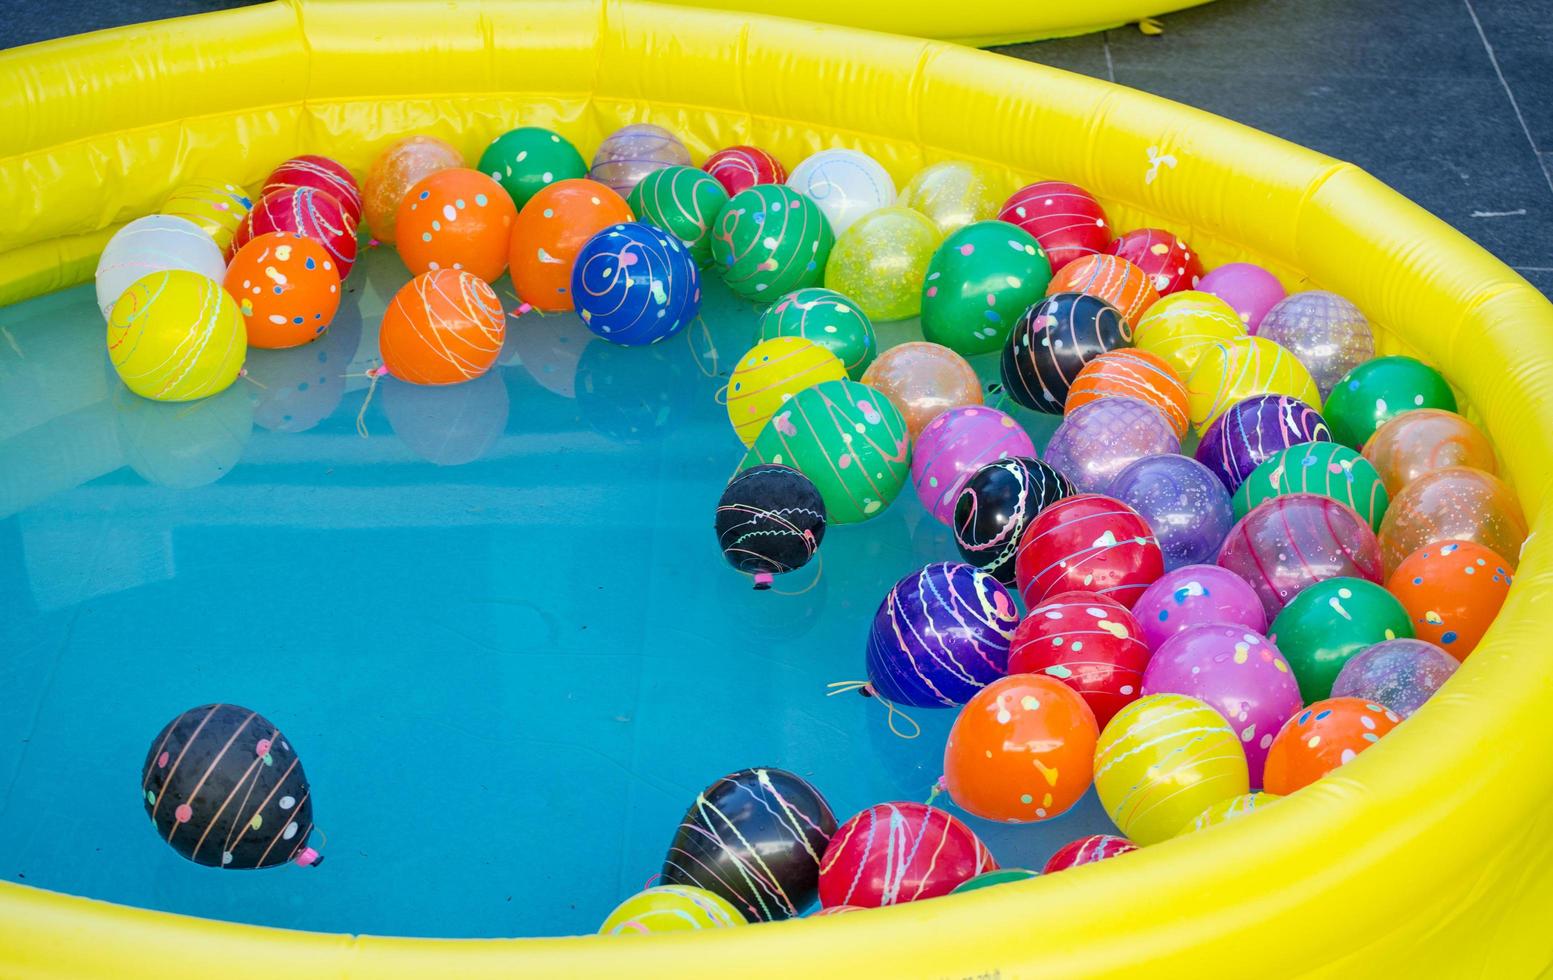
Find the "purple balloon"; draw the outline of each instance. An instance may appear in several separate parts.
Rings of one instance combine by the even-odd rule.
[[[1234,404],[1217,418],[1204,433],[1195,453],[1195,458],[1216,474],[1232,494],[1262,462],[1291,446],[1305,443],[1332,441],[1326,422],[1316,410],[1301,400],[1286,395],[1266,394],[1244,399]]]
[[[1313,290],[1292,294],[1278,303],[1265,315],[1256,331],[1257,335],[1272,340],[1290,351],[1309,371],[1323,399],[1327,397],[1339,379],[1356,366],[1374,357],[1374,337],[1368,321],[1356,306],[1344,298],[1331,292]]]
[[[1266,634],[1268,619],[1255,590],[1236,574],[1215,565],[1195,564],[1181,567],[1167,573],[1148,587],[1133,608],[1144,641],[1150,650],[1157,650],[1169,638],[1191,627],[1210,624],[1228,624]]]
[[[1416,639],[1406,638],[1386,641],[1372,645],[1349,659],[1338,674],[1332,689],[1332,697],[1356,697],[1377,702],[1406,718],[1424,704],[1454,673],[1459,665],[1456,659],[1434,644]]]
[[[1253,509],[1233,527],[1220,550],[1216,563],[1245,579],[1257,592],[1270,620],[1307,585],[1341,576],[1363,578],[1378,584],[1384,581],[1379,541],[1368,523],[1348,507],[1318,494],[1298,493],[1271,498]]]
[[[983,465],[1004,458],[1036,455],[1034,446],[1027,433],[1010,415],[993,408],[978,405],[953,408],[935,417],[920,433],[912,450],[911,473],[916,492],[925,507],[942,523],[951,526],[959,495],[969,480]]]
[[[1136,398],[1112,396],[1086,403],[1068,414],[1052,435],[1043,458],[1068,477],[1081,492],[1104,493],[1121,470],[1134,461],[1147,456],[1178,453],[1181,445],[1174,429],[1158,410]]]
[[[1224,300],[1237,312],[1252,334],[1256,334],[1261,321],[1270,309],[1286,296],[1286,292],[1278,279],[1265,269],[1252,263],[1230,263],[1214,269],[1200,280],[1197,289],[1215,295]]]
[[[1163,553],[1166,570],[1212,561],[1234,522],[1234,515],[1230,496],[1216,476],[1200,463],[1185,456],[1164,454],[1143,457],[1125,466],[1104,492],[1127,504],[1143,516],[1153,530]]]
[[[1234,625],[1213,624],[1192,627],[1168,639],[1153,655],[1142,679],[1141,694],[1172,693],[1192,696],[1212,706],[1225,717],[1239,737],[1247,758],[1252,790],[1261,788],[1266,753],[1284,722],[1300,710],[1302,702],[1297,681],[1281,653],[1263,634]]]
[[[654,124],[632,124],[617,130],[605,139],[594,156],[588,175],[590,179],[606,184],[623,197],[627,197],[637,184],[650,173],[671,166],[690,166],[691,156],[683,143],[670,131]]]

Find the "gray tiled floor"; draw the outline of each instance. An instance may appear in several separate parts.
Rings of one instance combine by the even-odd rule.
[[[1151,38],[1130,27],[1085,37],[1002,48],[1004,53],[1119,82],[1197,106],[1357,163],[1465,232],[1553,296],[1553,0],[1222,0],[1165,17],[1165,34]],[[21,43],[143,19],[239,5],[240,0],[0,0],[0,22],[7,25],[3,43]]]

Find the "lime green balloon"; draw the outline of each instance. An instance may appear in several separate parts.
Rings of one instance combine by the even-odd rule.
[[[707,266],[712,260],[712,227],[723,206],[728,202],[729,196],[719,181],[704,171],[686,166],[672,166],[651,172],[638,183],[629,195],[628,204],[636,217],[676,237],[684,242],[698,265]]]
[[[1286,448],[1263,462],[1242,483],[1232,498],[1235,519],[1239,520],[1261,503],[1278,496],[1297,493],[1312,493],[1332,499],[1352,509],[1378,531],[1389,504],[1389,495],[1375,467],[1357,451],[1335,442],[1309,442]]]
[[[951,890],[951,894],[958,894],[1015,881],[1039,877],[1038,872],[1021,868],[1006,868],[983,873],[962,882]]]
[[[1308,586],[1294,597],[1272,622],[1268,636],[1293,669],[1306,705],[1329,697],[1338,673],[1350,658],[1373,644],[1397,638],[1414,637],[1409,615],[1401,603],[1381,586],[1363,579],[1339,576]]]
[[[1356,366],[1338,381],[1328,396],[1322,413],[1335,441],[1360,449],[1381,424],[1405,412],[1420,408],[1432,408],[1455,412],[1457,405],[1454,395],[1440,372],[1407,356],[1389,356],[1371,360]]]
[[[830,523],[857,523],[878,515],[894,500],[908,476],[910,451],[905,420],[889,399],[873,388],[850,380],[839,379],[820,383],[797,393],[767,422],[750,449],[739,469],[770,463],[787,465],[801,470],[821,493]]]
[[[1032,305],[1041,301],[1052,276],[1050,261],[1034,237],[1017,226],[1001,221],[984,221],[965,226],[944,240],[929,262],[920,304],[924,338],[967,356],[1001,350],[1015,322]]]
[[[520,127],[498,136],[481,155],[477,169],[500,182],[520,211],[537,192],[550,184],[561,180],[586,177],[587,165],[575,147],[559,134],[540,127]]]
[[[854,222],[837,241],[825,269],[824,284],[850,297],[875,321],[910,319],[920,313],[922,296],[921,285],[934,252],[942,238],[939,228],[925,216],[908,208],[890,207],[871,212]]]
[[[841,293],[821,287],[810,287],[788,293],[767,309],[760,319],[757,343],[783,336],[803,337],[824,347],[841,359],[851,380],[858,381],[877,355],[877,340],[871,321],[859,306]]]
[[[813,201],[784,185],[763,184],[750,187],[734,196],[721,208],[714,227],[711,247],[714,266],[735,293],[748,300],[766,301],[795,289],[820,285],[836,239],[828,220]]]

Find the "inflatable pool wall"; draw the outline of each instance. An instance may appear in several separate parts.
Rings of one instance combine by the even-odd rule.
[[[879,158],[899,181],[933,160],[966,157],[1006,168],[1009,181],[1054,176],[1092,188],[1120,228],[1160,225],[1185,235],[1212,264],[1243,258],[1268,264],[1292,287],[1314,285],[1350,296],[1377,325],[1382,352],[1410,352],[1444,368],[1499,449],[1533,527],[1509,601],[1481,646],[1429,708],[1334,776],[1255,816],[1063,875],[863,914],[676,936],[469,941],[308,934],[191,919],[0,883],[0,973],[10,976],[160,978],[219,964],[225,977],[681,976],[711,964],[734,964],[742,976],[1232,976],[1253,965],[1260,976],[1535,976],[1553,964],[1553,768],[1542,761],[1553,738],[1553,653],[1546,640],[1553,608],[1553,544],[1542,534],[1553,447],[1553,307],[1527,283],[1461,235],[1357,168],[1198,111],[1098,81],[947,44],[748,15],[620,2],[292,0],[0,52],[0,275],[0,304],[85,281],[114,226],[151,211],[182,180],[215,176],[255,185],[275,162],[302,151],[330,154],[362,172],[376,151],[404,133],[427,132],[456,141],[471,158],[494,135],[518,123],[553,126],[588,151],[618,125],[649,120],[681,133],[696,156],[741,141],[769,147],[789,164],[826,145],[854,146]]]

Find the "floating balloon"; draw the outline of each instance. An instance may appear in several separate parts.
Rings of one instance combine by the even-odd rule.
[[[1364,362],[1343,375],[1327,397],[1324,413],[1336,441],[1360,450],[1382,424],[1407,412],[1423,408],[1439,409],[1450,412],[1458,410],[1454,394],[1438,371],[1410,357],[1388,356]]]
[[[1150,650],[1142,641],[1139,623],[1125,607],[1094,592],[1063,592],[1032,608],[1015,630],[1010,644],[1009,667],[1010,675],[1037,674],[1057,679],[1080,695],[1092,711],[1099,726],[1104,727],[1117,712],[1139,696],[1144,669],[1149,664]]]
[[[1093,494],[1082,494],[1061,500],[1045,509],[1029,524],[1020,540],[1015,567],[1019,589],[1028,608],[1062,592],[1081,590],[1096,592],[1130,608],[1148,585],[1163,574],[1163,558],[1155,536],[1143,518],[1125,504],[1112,498]]]
[[[1236,404],[1250,397],[1267,394],[1290,396],[1308,406],[1319,402],[1319,395],[1308,372],[1288,351],[1263,338],[1250,336],[1208,345],[1187,380],[1187,385],[1193,425],[1204,433],[1216,419]]]
[[[775,414],[757,437],[740,468],[748,468],[761,463],[779,463],[796,467],[815,483],[825,501],[829,521],[840,524],[860,522],[878,514],[896,497],[909,471],[910,451],[904,420],[887,398],[869,387],[847,380],[824,381],[797,393]]]
[[[1001,376],[1005,392],[1020,406],[1038,411],[1061,414],[1072,384],[1084,367],[1104,353],[1133,344],[1132,330],[1116,309],[1104,300],[1078,293],[1053,294],[1030,308],[1016,323],[1002,352]]]
[[[815,343],[798,337],[779,337],[760,342],[737,363],[728,382],[727,393],[728,416],[740,441],[747,446],[752,444],[770,419],[793,395],[820,382],[846,378],[846,372],[840,361],[829,351]]]
[[[1389,505],[1389,497],[1374,467],[1354,450],[1333,441],[1294,445],[1266,459],[1241,483],[1232,500],[1237,521],[1266,500],[1292,493],[1312,493],[1334,500],[1352,509],[1378,531]]]
[[[495,363],[505,337],[505,314],[493,289],[471,272],[443,268],[418,275],[398,291],[384,313],[378,338],[383,364],[395,378],[417,384],[445,385],[463,382],[484,374]]]
[[[701,888],[679,885],[651,887],[627,899],[615,908],[600,927],[599,934],[615,936],[651,933],[688,931],[744,925],[746,921],[732,905],[720,896]]]
[[[1107,486],[1106,492],[1138,512],[1153,531],[1163,555],[1166,570],[1213,561],[1235,521],[1229,496],[1215,475],[1195,460],[1179,455],[1161,454],[1141,457],[1120,470]]]
[[[991,574],[1007,587],[1015,585],[1015,559],[1020,539],[1028,523],[1046,507],[1077,492],[1065,476],[1047,464],[1031,457],[1014,457],[986,463],[973,474],[962,489],[956,504],[953,526],[956,545],[963,559]]]
[[[110,311],[106,333],[108,354],[115,370],[126,386],[137,395],[159,401],[182,402],[208,397],[226,389],[237,378],[246,354],[245,327],[237,304],[216,281],[191,270],[153,272],[130,285]]]
[[[1317,701],[1289,719],[1276,737],[1268,754],[1265,772],[1265,786],[1269,792],[1282,796],[1295,792],[1350,761],[1393,729],[1402,720],[1395,712],[1377,703],[1356,698],[1341,697]]]
[[[934,253],[941,241],[941,232],[933,223],[919,213],[906,208],[886,207],[871,211],[850,223],[846,231],[839,235],[825,268],[825,285],[850,297],[875,321],[895,321],[917,316],[921,309],[923,281]]]
[[[889,702],[920,707],[961,706],[989,683],[1005,675],[1010,639],[1019,617],[1009,592],[988,574],[965,563],[935,562],[897,581],[878,608],[868,636],[867,669],[873,692]]]
[[[537,191],[515,220],[510,241],[509,263],[513,285],[521,300],[544,312],[563,312],[576,308],[571,290],[573,272],[578,254],[595,234],[613,225],[634,220],[626,201],[608,187],[588,179],[559,180]]]
[[[1269,633],[1293,667],[1305,704],[1330,697],[1332,684],[1347,659],[1373,644],[1397,638],[1410,638],[1413,634],[1408,615],[1401,603],[1381,586],[1362,579],[1342,576],[1313,583],[1294,596],[1273,620]]]
[[[314,240],[286,233],[272,233],[251,239],[234,257],[225,275],[224,289],[235,298],[246,325],[247,342],[251,347],[275,349],[299,346],[317,338],[332,322],[340,302],[340,277],[325,249]]]
[[[1497,475],[1497,463],[1492,445],[1479,428],[1453,412],[1434,409],[1415,409],[1396,416],[1379,426],[1363,446],[1364,457],[1372,463],[1389,492],[1394,495],[1419,477],[1439,469],[1462,466]]]
[[[1178,439],[1185,437],[1189,429],[1189,410],[1187,392],[1184,384],[1167,362],[1158,356],[1142,350],[1125,348],[1102,353],[1083,367],[1070,385],[1063,412],[1069,414],[1100,399],[1122,397],[1135,399],[1153,408],[1165,419]]]
[[[896,194],[894,183],[887,171],[874,159],[858,151],[846,149],[826,149],[807,157],[793,171],[786,185],[816,203],[838,238],[862,217],[893,204]]]
[[[438,170],[466,165],[463,156],[456,148],[442,140],[426,135],[415,135],[397,141],[380,153],[371,166],[363,185],[363,216],[373,235],[385,243],[396,244],[396,218],[401,203],[411,187],[424,177]]]
[[[874,908],[945,895],[962,882],[997,867],[989,851],[964,823],[943,810],[909,801],[877,804],[846,821],[832,837],[821,866],[819,891],[822,904],[827,908],[845,905]]]
[[[1363,699],[1381,704],[1405,719],[1421,707],[1456,671],[1459,661],[1434,644],[1417,639],[1402,638],[1378,643],[1351,657],[1343,666],[1332,686],[1332,697]]]
[[[1320,414],[1307,403],[1284,395],[1252,395],[1230,406],[1205,430],[1194,457],[1216,474],[1230,492],[1234,492],[1240,485],[1262,462],[1293,445],[1330,441],[1330,434]]]
[[[710,891],[740,910],[742,917],[752,922],[773,921],[795,917],[818,898],[820,860],[838,824],[825,798],[808,782],[785,769],[743,769],[721,778],[705,789],[687,811],[676,832],[664,862],[662,880],[669,885],[690,885]]]
[[[756,589],[768,588],[774,575],[802,568],[813,557],[823,539],[826,526],[824,502],[810,480],[794,468],[777,465],[761,465],[737,473],[724,490],[717,506],[715,528],[723,555],[737,571],[753,575]]]
[[[506,132],[495,138],[480,156],[476,169],[499,182],[516,209],[521,210],[541,189],[560,180],[584,178],[587,173],[587,166],[575,146],[555,132],[539,127],[520,127]]]
[[[866,314],[851,300],[834,290],[814,287],[795,290],[782,297],[761,315],[758,330],[760,341],[783,336],[795,336],[810,340],[829,350],[841,360],[852,380],[860,380],[877,353],[875,333]]]
[[[1022,880],[1039,877],[1037,872],[1021,868],[1003,868],[995,871],[985,872],[960,884],[950,891],[952,895]]]
[[[1288,349],[1310,371],[1322,398],[1326,398],[1338,381],[1350,370],[1374,356],[1374,339],[1369,323],[1356,306],[1335,293],[1314,290],[1295,293],[1278,302],[1263,318],[1255,333]]]
[[[1238,737],[1216,709],[1194,698],[1166,692],[1143,697],[1124,708],[1102,732],[1095,754],[1095,783],[1101,803],[1115,824],[1132,840],[1144,845],[1158,843],[1180,833],[1196,815],[1217,802],[1249,792],[1247,761]]]
[[[1224,299],[1233,309],[1252,334],[1256,334],[1261,322],[1269,310],[1287,295],[1277,277],[1261,267],[1250,263],[1230,263],[1214,269],[1201,279],[1198,289]]]
[[[1152,306],[1136,325],[1134,339],[1137,347],[1165,360],[1183,381],[1189,377],[1204,353],[1212,346],[1247,336],[1247,329],[1232,309],[1218,297],[1198,291],[1182,291],[1163,298]]]
[[[1362,578],[1379,583],[1382,579],[1380,545],[1367,523],[1352,510],[1332,500],[1312,494],[1290,494],[1274,498],[1257,506],[1234,526],[1220,550],[1216,563],[1244,579],[1256,590],[1270,620],[1301,590],[1316,582],[1341,576]]]
[[[1470,540],[1443,540],[1426,545],[1399,563],[1387,582],[1387,590],[1398,599],[1410,620],[1414,636],[1438,645],[1458,661],[1464,660],[1476,647],[1498,613],[1513,582],[1513,564],[1489,548]]]
[[[1014,224],[1034,236],[1048,255],[1053,271],[1058,270],[1076,259],[1105,251],[1112,240],[1105,213],[1096,199],[1081,187],[1060,181],[1043,181],[1028,185],[1015,192],[1004,204],[997,218]]]
[[[185,711],[166,725],[153,741],[142,768],[142,798],[156,832],[180,855],[203,866],[232,870],[272,867],[294,861],[305,868],[322,860],[308,842],[313,826],[310,788],[297,754],[274,724],[254,711],[231,704],[208,704]]]
[[[954,230],[937,248],[927,266],[920,303],[923,336],[967,356],[1001,350],[1014,323],[1031,306],[1040,301],[1051,278],[1050,263],[1032,235],[1003,221],[980,221]]]
[[[301,155],[288,160],[272,171],[259,192],[260,199],[275,191],[306,187],[320,191],[336,199],[343,207],[354,225],[359,225],[362,219],[363,201],[359,186],[348,168],[333,159],[318,155]]]
[[[211,237],[227,259],[231,257],[233,236],[252,207],[252,199],[246,191],[236,184],[217,180],[193,180],[180,185],[162,204],[160,215],[188,219]]]
[[[1099,733],[1094,714],[1079,694],[1055,678],[1019,673],[997,680],[973,696],[960,711],[948,736],[944,757],[944,783],[950,798],[965,811],[984,818],[1021,824],[1048,819],[1068,811],[1089,788],[1095,743]]]
[[[786,168],[769,151],[753,146],[740,145],[717,151],[707,158],[701,169],[718,181],[729,197],[758,184],[781,184],[787,182]]]
[[[947,235],[973,223],[994,219],[1005,196],[1006,183],[991,166],[961,161],[946,161],[931,165],[917,172],[901,192],[896,203],[924,214]]]
[[[1045,451],[1047,462],[1071,477],[1077,489],[1084,492],[1109,493],[1113,482],[1128,465],[1145,458],[1179,452],[1180,442],[1169,422],[1152,406],[1130,397],[1111,397],[1090,402],[1069,413],[1053,433]]]
[[[1108,254],[1097,254],[1076,259],[1061,268],[1053,277],[1047,288],[1048,294],[1075,292],[1098,297],[1113,305],[1129,324],[1137,323],[1141,317],[1160,297],[1147,274],[1127,260]]]
[[[954,408],[940,414],[925,427],[912,449],[911,470],[914,487],[925,508],[939,521],[952,525],[956,505],[961,491],[974,473],[985,464],[1004,458],[1035,455],[1035,448],[1028,435],[1012,417],[994,408],[977,405]]]
[[[587,177],[607,186],[624,199],[643,178],[652,172],[670,166],[690,166],[691,158],[689,152],[679,138],[665,128],[649,123],[638,123],[621,127],[606,137],[595,153]]]
[[[814,202],[784,185],[756,185],[732,197],[719,213],[714,228],[711,248],[714,264],[732,291],[746,300],[763,300],[799,289],[821,285],[836,238],[828,222]]]
[[[712,230],[718,214],[730,198],[721,184],[707,173],[693,168],[676,166],[654,171],[642,179],[631,192],[628,203],[637,218],[674,236],[681,241],[699,266],[706,266],[712,262]]]
[[[116,303],[137,281],[154,273],[177,270],[187,271],[219,283],[225,278],[226,263],[221,250],[210,235],[188,219],[163,215],[152,215],[133,220],[118,230],[108,242],[99,259],[95,272],[97,301],[105,319],[110,317]]]
[[[1098,834],[1084,837],[1066,844],[1050,857],[1043,868],[1043,874],[1052,874],[1059,871],[1111,858],[1137,849],[1136,845],[1125,838],[1112,835]]]
[[[234,251],[239,250],[249,241],[260,235],[275,232],[287,232],[314,239],[328,252],[344,282],[356,261],[357,249],[356,225],[336,198],[309,187],[273,191],[259,200],[234,235],[233,242]]]
[[[1527,535],[1527,525],[1515,493],[1495,476],[1461,466],[1431,472],[1410,483],[1395,497],[1387,511],[1379,533],[1382,562],[1388,571],[1396,570],[1407,556],[1429,544],[1451,540],[1474,542],[1510,560],[1517,559]]]
[[[1200,564],[1180,567],[1167,572],[1147,588],[1133,608],[1145,642],[1151,650],[1157,650],[1166,640],[1192,627],[1218,623],[1234,625],[1255,633],[1266,634],[1268,620],[1258,595],[1252,587],[1234,573],[1214,565]]]
[[[1129,261],[1144,272],[1157,292],[1162,296],[1197,288],[1199,281],[1205,273],[1200,257],[1193,253],[1185,241],[1170,232],[1159,229],[1140,229],[1129,232],[1112,242],[1108,249],[1109,253]]]
[[[1206,809],[1193,820],[1190,825],[1183,829],[1183,833],[1199,831],[1239,818],[1258,809],[1262,809],[1282,798],[1266,792],[1253,792],[1230,798],[1215,804]]]
[[[434,172],[413,185],[402,202],[396,221],[398,252],[413,275],[444,267],[464,270],[492,283],[506,271],[513,224],[519,213],[499,183],[479,171],[462,168],[448,168]]]
[[[910,436],[914,442],[927,424],[947,410],[960,407],[981,405],[983,397],[980,379],[968,363],[951,349],[934,343],[912,342],[892,347],[875,360],[862,377],[862,382],[882,392],[901,412],[906,421]]]
[[[679,239],[650,225],[630,221],[600,231],[581,248],[573,266],[570,291],[578,312],[592,333],[621,346],[643,346],[660,342],[680,333],[699,312],[702,299],[700,277],[695,261]]]

